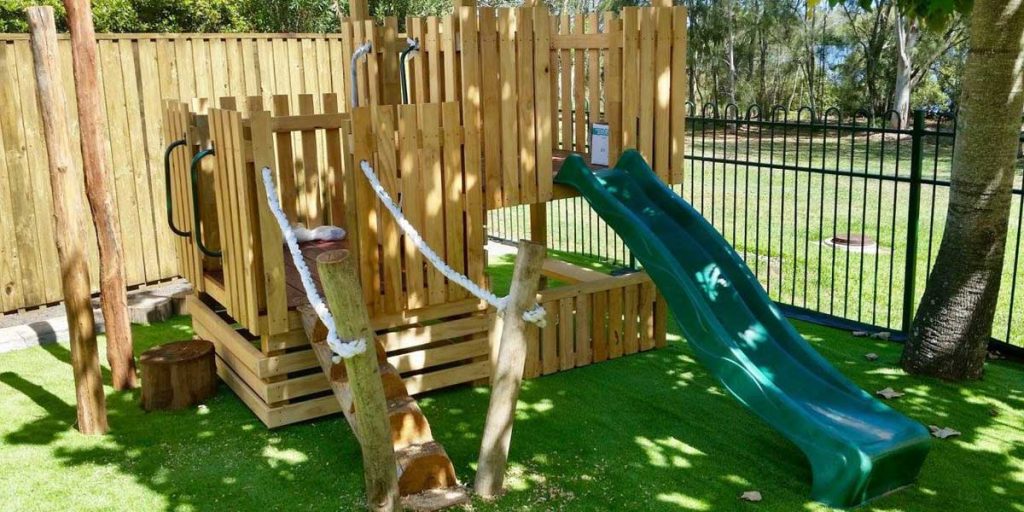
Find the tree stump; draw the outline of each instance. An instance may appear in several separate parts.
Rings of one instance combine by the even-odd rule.
[[[214,346],[211,342],[204,340],[191,340],[170,343],[152,348],[143,353],[140,358],[143,379],[142,394],[142,406],[145,411],[160,410],[176,410],[196,405],[215,394],[217,387]]]

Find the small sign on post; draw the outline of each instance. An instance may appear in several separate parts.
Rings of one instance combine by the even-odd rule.
[[[606,123],[592,123],[590,133],[591,165],[600,166],[609,166],[609,125]]]

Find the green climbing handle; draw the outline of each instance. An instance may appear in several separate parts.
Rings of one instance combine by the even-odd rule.
[[[203,231],[201,227],[199,184],[199,165],[202,159],[215,154],[214,149],[210,148],[199,152],[194,156],[191,162],[191,185],[193,205],[193,225],[196,235],[194,238],[197,246],[202,253],[210,257],[218,258],[222,257],[222,252],[212,250],[206,247],[203,240]]]
[[[171,167],[170,158],[172,153],[175,149],[186,145],[186,139],[181,139],[173,142],[167,146],[164,155],[164,165],[166,193],[167,217],[167,222],[169,227],[174,234],[181,237],[187,237],[191,236],[191,232],[179,229],[174,225],[173,216],[173,203],[171,185]]]

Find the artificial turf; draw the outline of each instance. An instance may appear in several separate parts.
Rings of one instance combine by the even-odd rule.
[[[204,407],[173,413],[145,413],[138,407],[138,392],[107,392],[111,431],[107,436],[85,437],[74,430],[74,393],[67,345],[53,345],[0,355],[0,497],[4,510],[355,510],[362,504],[360,452],[347,425],[339,415],[269,432],[224,385]],[[669,347],[525,382],[521,395],[510,458],[509,493],[494,503],[475,501],[472,510],[752,510],[771,511],[828,510],[808,501],[810,470],[799,451],[730,398],[695,360],[685,342],[672,334]],[[891,404],[922,423],[956,428],[963,436],[934,443],[919,484],[874,501],[860,510],[895,511],[1024,511],[1024,367],[1003,361],[989,363],[984,381],[961,385],[908,376],[896,368],[900,345],[854,337],[842,332],[798,322],[797,329],[838,368],[868,391],[891,386],[908,393]],[[444,444],[462,481],[471,483],[489,390],[464,387],[430,394],[419,400],[437,438]],[[135,328],[136,350],[192,336],[188,317],[179,317],[162,324]],[[759,503],[740,502],[737,497],[746,490],[759,490],[765,499]],[[881,355],[874,363],[864,359],[867,351]]]

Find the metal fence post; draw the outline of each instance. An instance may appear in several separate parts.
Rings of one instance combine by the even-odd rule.
[[[909,335],[914,315],[916,292],[915,294],[918,242],[918,232],[921,203],[921,193],[923,157],[923,140],[925,128],[925,112],[921,110],[914,110],[913,117],[911,159],[910,193],[907,224],[907,237],[905,261],[905,275],[902,317],[902,331]]]

